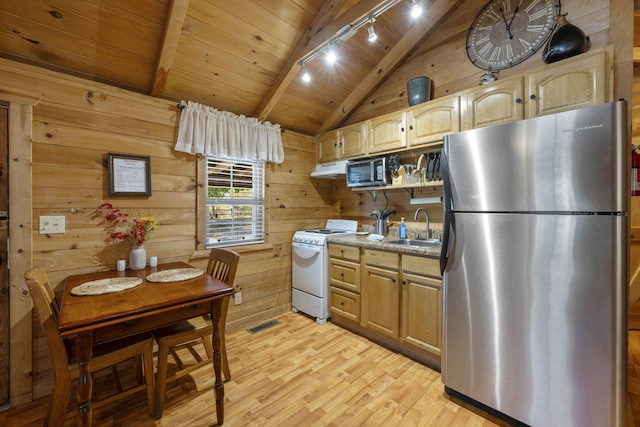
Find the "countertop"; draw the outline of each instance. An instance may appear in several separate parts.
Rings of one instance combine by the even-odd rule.
[[[439,258],[442,246],[430,247],[423,247],[407,246],[388,243],[391,239],[396,241],[397,237],[387,236],[383,240],[376,242],[367,240],[367,235],[357,235],[353,236],[336,236],[327,238],[327,242],[341,244],[349,246],[354,246],[405,254],[416,255],[435,258]]]

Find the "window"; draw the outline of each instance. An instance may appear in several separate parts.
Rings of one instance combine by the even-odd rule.
[[[263,243],[264,237],[264,162],[225,159],[206,157],[207,179],[205,209],[205,248],[256,243]]]

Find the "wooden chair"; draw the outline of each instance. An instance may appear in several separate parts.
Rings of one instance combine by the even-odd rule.
[[[58,332],[58,304],[46,273],[42,268],[37,267],[30,270],[24,274],[51,356],[54,375],[54,387],[45,420],[45,426],[59,426],[63,424],[68,407],[72,383],[79,377],[79,370],[75,360],[74,339],[64,340]],[[133,359],[136,367],[139,385],[122,391],[118,383],[119,393],[92,403],[92,407],[97,408],[145,389],[147,393],[148,408],[150,416],[155,416],[155,406],[153,364],[153,340],[151,334],[146,333],[132,336],[124,339],[112,341],[94,346],[93,355],[89,367],[92,374],[110,367],[114,369],[116,364]],[[144,367],[144,384],[141,384],[142,376],[139,371]]]
[[[153,334],[158,344],[158,363],[156,383],[156,404],[157,418],[162,416],[167,382],[183,376],[201,367],[213,363],[213,352],[212,339],[213,327],[209,316],[202,316],[154,330]],[[232,250],[221,248],[214,248],[210,252],[207,270],[208,274],[232,287],[235,277],[240,255]],[[225,298],[223,303],[220,321],[221,349],[222,369],[225,381],[229,381],[231,377],[226,351],[225,336],[225,326],[229,299]],[[178,372],[168,377],[168,357],[170,353],[178,366]],[[186,349],[196,362],[189,364],[183,362],[177,351]],[[204,345],[206,355],[204,357],[196,350],[195,345]]]

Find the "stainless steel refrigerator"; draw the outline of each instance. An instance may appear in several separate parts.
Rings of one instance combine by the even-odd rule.
[[[443,331],[442,378],[447,392],[530,426],[624,426],[627,391],[628,212],[630,181],[628,157],[631,147],[627,138],[626,101],[611,103],[445,136],[441,165],[444,182],[444,233],[441,266],[443,273]]]

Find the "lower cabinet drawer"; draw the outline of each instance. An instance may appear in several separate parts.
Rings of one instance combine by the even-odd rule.
[[[360,322],[360,295],[356,293],[352,292],[332,286],[330,286],[330,311],[335,314],[339,315],[357,322]]]

